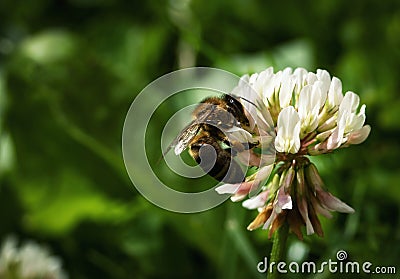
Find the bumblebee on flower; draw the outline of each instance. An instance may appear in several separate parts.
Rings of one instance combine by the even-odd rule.
[[[272,66],[260,73],[243,76],[239,84],[233,91],[235,95],[246,97],[257,105],[258,110],[268,110],[271,116],[271,126],[275,127],[276,136],[273,143],[276,151],[275,161],[271,164],[260,166],[258,172],[246,178],[246,182],[239,184],[225,184],[216,189],[219,194],[232,194],[231,200],[236,201],[244,199],[253,189],[261,187],[261,191],[255,196],[243,201],[243,206],[249,209],[258,209],[259,213],[252,223],[247,228],[251,230],[261,227],[269,230],[269,236],[286,222],[299,239],[303,238],[301,227],[305,225],[307,235],[315,233],[323,237],[323,232],[318,217],[320,215],[331,218],[331,210],[346,213],[354,213],[353,209],[328,192],[314,164],[309,161],[308,156],[329,153],[337,149],[361,143],[368,137],[371,127],[365,124],[365,105],[360,106],[359,96],[351,91],[346,92],[343,96],[341,81],[335,77],[331,78],[328,72],[324,70],[317,70],[315,74],[299,67],[293,71],[290,67],[274,74]],[[250,99],[246,86],[249,86],[257,93]],[[268,180],[267,185],[261,185]]]

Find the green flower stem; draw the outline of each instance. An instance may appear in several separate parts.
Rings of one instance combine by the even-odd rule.
[[[273,244],[271,252],[270,259],[269,263],[270,263],[274,262],[275,264],[273,269],[272,270],[268,268],[268,274],[267,278],[270,279],[275,279],[279,278],[279,274],[280,275],[276,269],[276,266],[279,261],[283,261],[284,259],[286,248],[286,243],[289,231],[289,227],[287,223],[286,222],[274,233],[273,240]]]

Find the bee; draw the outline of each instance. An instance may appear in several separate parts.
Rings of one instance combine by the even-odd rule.
[[[255,143],[243,142],[238,142],[232,139],[228,138],[224,132],[242,129],[248,131],[250,125],[249,120],[246,116],[244,107],[236,97],[225,94],[220,97],[210,97],[202,100],[192,113],[193,119],[180,133],[166,150],[166,154],[173,146],[176,155],[180,154],[187,148],[189,148],[189,153],[204,171],[219,181],[232,184],[239,183],[244,181],[245,175],[240,166],[232,157],[236,155],[238,151],[251,148]]]

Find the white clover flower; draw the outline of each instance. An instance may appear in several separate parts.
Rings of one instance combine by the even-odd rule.
[[[44,248],[33,242],[24,243],[19,249],[17,246],[17,242],[15,238],[9,237],[3,243],[0,253],[0,278],[30,279],[35,278],[62,279],[68,278],[67,277],[61,267],[61,262],[58,258],[53,256]]]
[[[362,105],[359,112],[357,114],[357,110],[359,105],[359,96],[352,92],[347,92],[341,103],[339,108],[338,119],[338,125],[343,120],[344,130],[344,134],[347,134],[353,131],[361,129],[364,123],[366,118],[365,114],[366,104]]]
[[[362,142],[368,137],[370,130],[369,125],[363,126],[366,118],[365,112],[366,106],[362,105],[358,113],[357,111],[359,104],[359,96],[355,93],[348,91],[340,104],[339,109],[337,116],[336,123],[336,127],[327,141],[326,146],[327,150],[332,150],[338,148],[346,143],[348,143],[344,147],[350,144],[357,144]],[[318,145],[317,146],[317,150],[320,146],[324,147],[323,143]],[[352,138],[350,142],[347,142],[348,138]],[[357,140],[354,140],[356,136]]]
[[[291,72],[292,74],[292,70],[291,68],[287,68],[282,72],[280,84],[279,98],[279,102],[280,108],[284,109],[285,108],[289,106],[292,99],[292,94],[294,89],[295,83],[292,77]]]
[[[298,111],[301,121],[301,138],[303,138],[309,133],[313,131],[318,127],[319,119],[319,115],[321,108],[325,101],[326,97],[326,93],[323,89],[324,84],[317,80],[314,84],[305,86],[301,91],[299,96],[298,103]]]
[[[277,130],[277,135],[275,141],[275,147],[278,152],[289,153],[293,154],[297,153],[300,147],[300,119],[299,115],[295,109],[291,105],[282,110],[278,117]]]
[[[236,184],[226,184],[216,188],[219,193],[230,193],[232,201],[243,200],[249,193],[260,192],[243,201],[242,205],[249,209],[257,209],[259,213],[247,229],[251,230],[261,227],[269,230],[269,237],[279,227],[286,222],[299,239],[304,238],[300,227],[305,226],[307,234],[317,233],[321,237],[323,233],[317,214],[322,215],[328,218],[332,217],[330,211],[335,211],[353,214],[354,210],[327,191],[315,165],[310,162],[308,156],[330,153],[336,149],[347,147],[353,144],[359,144],[366,140],[372,128],[368,125],[364,125],[366,118],[366,105],[359,107],[360,99],[358,95],[350,91],[343,96],[341,81],[336,77],[331,77],[327,71],[319,69],[315,73],[309,72],[302,68],[295,69],[287,68],[275,74],[272,67],[261,72],[242,77],[238,87],[234,89],[235,95],[244,96],[258,106],[245,106],[253,112],[247,113],[263,125],[257,124],[258,132],[251,135],[260,142],[264,134],[269,136],[267,141],[272,143],[276,151],[276,157],[273,162],[264,155],[262,160],[253,154],[252,162],[262,161],[258,172],[246,178],[245,182]],[[270,129],[275,126],[276,137],[271,139]],[[267,179],[274,168],[275,168],[273,179]],[[247,153],[252,154],[250,149]]]
[[[326,109],[329,113],[330,112],[338,108],[343,98],[342,88],[342,84],[340,80],[338,78],[334,77],[333,76],[328,93],[328,96],[326,104]]]

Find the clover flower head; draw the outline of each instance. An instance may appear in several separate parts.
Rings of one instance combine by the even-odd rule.
[[[61,262],[57,257],[53,256],[43,247],[33,242],[28,242],[19,247],[18,248],[16,239],[12,237],[8,237],[4,242],[0,250],[0,278],[11,278],[22,279],[37,278],[60,279],[68,278],[61,267]]]
[[[276,155],[272,161],[264,158],[259,160],[264,162],[255,173],[249,175],[243,183],[223,185],[216,189],[219,193],[232,194],[232,201],[243,200],[249,193],[251,197],[241,203],[245,208],[258,210],[258,215],[247,228],[251,230],[261,227],[269,230],[269,236],[284,223],[288,223],[292,232],[302,239],[303,235],[301,228],[305,225],[307,235],[315,233],[322,237],[323,233],[318,214],[330,218],[332,211],[347,213],[355,212],[352,208],[335,197],[327,190],[315,166],[308,157],[332,152],[338,149],[361,143],[368,137],[371,127],[366,124],[365,105],[360,106],[360,97],[351,90],[343,94],[341,81],[324,70],[317,70],[315,74],[302,68],[293,69],[289,68],[276,72],[271,67],[261,72],[243,76],[239,84],[233,91],[235,95],[244,96],[257,105],[257,109],[244,103],[245,107],[252,110],[251,115],[256,115],[256,120],[262,119],[265,125],[252,125],[259,131],[252,136],[259,139],[263,132],[271,137],[261,150],[265,147],[274,149]],[[257,153],[260,158],[269,152],[253,153],[253,162],[257,162]],[[254,96],[250,97],[248,86],[254,92]]]

